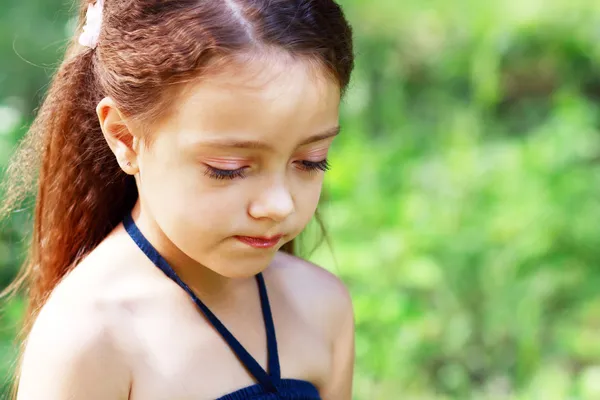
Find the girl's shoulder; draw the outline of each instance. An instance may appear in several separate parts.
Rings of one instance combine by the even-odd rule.
[[[354,359],[354,336],[355,324],[351,297],[348,289],[340,279],[330,272],[308,261],[283,253],[278,253],[268,273],[273,281],[286,292],[286,297],[303,320],[312,325],[313,329],[321,333],[327,341],[332,352],[329,367],[329,374],[324,384],[320,389],[323,398],[351,398],[351,393]]]
[[[131,256],[132,252],[122,247],[119,241],[107,241],[102,243],[87,256],[55,286],[47,300],[40,310],[33,327],[32,334],[40,333],[56,325],[53,321],[67,321],[71,324],[100,332],[102,337],[108,337],[111,330],[120,327],[128,320],[127,316],[139,306],[155,299],[170,299],[166,292],[177,293],[157,272],[150,268],[146,268],[139,260]]]
[[[123,314],[111,299],[115,297],[118,288],[108,285],[111,268],[102,269],[94,264],[94,260],[86,260],[65,277],[55,288],[38,313],[25,343],[19,387],[19,398],[27,399],[42,398],[52,399],[65,398],[75,398],[102,399],[107,398],[126,399],[129,388],[129,369],[123,354],[122,347],[115,332],[124,319]]]
[[[353,310],[351,296],[347,287],[340,278],[324,268],[304,259],[282,252],[278,252],[273,262],[265,273],[266,279],[273,281],[277,289],[285,293],[285,297],[290,300],[295,309],[308,320],[312,321],[325,331],[330,338],[335,339],[340,328],[353,320]]]
[[[127,354],[135,342],[133,335],[136,321],[161,312],[166,315],[180,308],[186,299],[158,270],[147,267],[133,252],[121,247],[124,242],[109,240],[102,243],[58,283],[36,317],[25,344],[19,393],[23,392],[23,399],[43,398],[52,399],[64,398],[113,399],[127,399],[128,395],[131,364]]]
[[[282,283],[293,285],[295,289],[302,291],[309,291],[318,296],[320,300],[330,300],[336,302],[349,300],[349,292],[346,286],[339,277],[328,270],[320,266],[302,258],[280,251],[276,255],[267,273]]]

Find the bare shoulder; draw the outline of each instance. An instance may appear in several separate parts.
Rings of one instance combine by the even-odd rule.
[[[272,265],[273,274],[285,280],[290,284],[296,286],[296,289],[302,291],[309,291],[320,300],[329,300],[334,302],[333,306],[349,306],[350,295],[346,286],[339,277],[322,267],[302,258],[282,252],[278,252]]]
[[[269,270],[271,276],[286,293],[286,297],[291,299],[297,310],[324,328],[331,339],[335,338],[341,327],[353,323],[353,309],[351,296],[347,287],[341,279],[326,269],[304,259],[281,252],[278,252]]]
[[[126,399],[129,388],[129,371],[114,335],[117,322],[109,309],[92,297],[79,296],[78,291],[69,290],[71,285],[59,286],[40,311],[26,342],[20,374],[18,400],[41,399],[79,399],[87,398],[98,399],[103,398]]]
[[[146,271],[126,254],[132,254],[119,248],[120,243],[103,243],[58,284],[40,311],[25,344],[19,383],[19,400],[40,399],[128,399],[131,377],[127,343],[131,342],[127,337],[131,313],[135,312],[135,308],[147,303],[146,299],[159,298],[162,293],[172,290],[162,280],[155,277],[152,270]]]
[[[320,388],[321,397],[325,400],[352,399],[352,386],[354,366],[354,317],[351,297],[348,289],[340,279],[330,272],[308,261],[279,252],[269,270],[272,277],[287,294],[286,298],[292,298],[291,302],[302,317],[315,328],[321,330],[327,339],[331,347],[331,363],[325,385]]]

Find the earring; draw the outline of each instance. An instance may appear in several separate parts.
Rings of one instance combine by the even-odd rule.
[[[131,167],[131,162],[128,161],[126,165],[130,167]]]

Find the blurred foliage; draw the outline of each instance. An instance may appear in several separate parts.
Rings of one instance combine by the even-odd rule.
[[[334,145],[323,208],[334,253],[322,246],[311,258],[340,275],[351,288],[356,310],[357,335],[356,400],[401,399],[600,399],[600,224],[600,167],[600,113],[600,3],[589,0],[493,0],[489,1],[343,0],[342,4],[356,31],[357,69],[343,107],[343,132]],[[3,12],[0,16],[0,165],[5,165],[16,141],[23,134],[64,46],[69,30],[70,5],[61,0],[1,0]],[[24,254],[28,209],[3,225],[0,237],[0,285],[8,284]],[[14,357],[13,338],[22,306],[20,300],[7,304],[0,323],[0,352],[7,372]]]

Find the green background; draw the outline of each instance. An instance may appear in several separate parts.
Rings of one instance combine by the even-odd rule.
[[[333,251],[322,246],[309,257],[338,274],[348,285],[354,298],[357,325],[357,356],[354,399],[600,399],[600,131],[600,2],[577,0],[345,0],[341,2],[356,33],[357,67],[343,107],[343,133],[336,141],[331,157],[332,170],[327,174],[323,210]],[[59,61],[72,25],[73,7],[65,0],[0,0],[0,166],[5,167],[18,139],[23,135]],[[30,206],[3,224],[0,236],[0,287],[10,283],[24,254]],[[0,382],[8,376],[15,357],[14,338],[22,308],[22,301],[5,302],[0,317]]]

